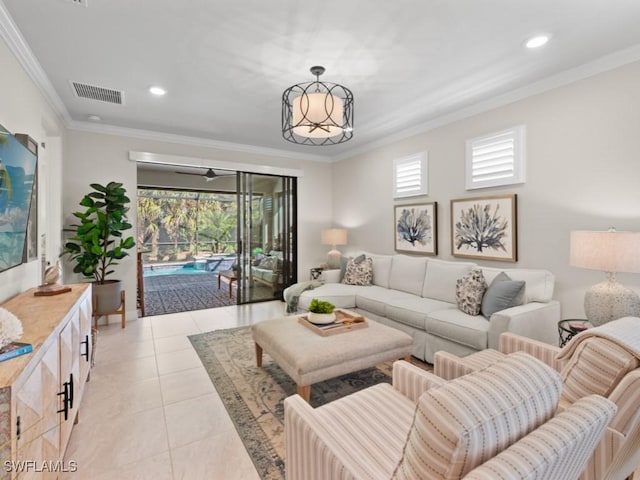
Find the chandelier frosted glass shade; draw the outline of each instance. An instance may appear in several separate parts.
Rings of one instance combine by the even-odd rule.
[[[283,95],[282,116],[282,132],[285,139],[293,143],[309,145],[328,145],[346,142],[353,137],[353,93],[344,86],[327,82],[320,82],[319,77],[324,71],[323,67],[316,66],[311,68],[312,74],[316,75],[316,81],[299,84],[293,86],[284,91]]]

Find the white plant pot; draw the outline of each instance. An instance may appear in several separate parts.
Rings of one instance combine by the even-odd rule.
[[[309,312],[308,316],[308,320],[312,323],[317,324],[328,324],[334,322],[336,317],[334,313],[329,313],[327,314],[323,313],[319,313]]]
[[[108,280],[103,284],[98,284],[93,281],[92,291],[93,295],[96,300],[97,308],[95,313],[102,315],[113,312],[119,309],[122,303],[121,292],[123,289],[122,281],[118,280]]]

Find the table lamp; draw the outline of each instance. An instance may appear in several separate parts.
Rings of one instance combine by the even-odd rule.
[[[612,320],[628,316],[640,316],[640,296],[635,292],[625,287],[616,280],[616,273],[620,272],[635,273],[640,273],[640,233],[632,232],[619,232],[612,228],[608,231],[571,231],[570,248],[570,264],[575,267],[605,271],[607,277],[606,281],[596,284],[585,293],[584,307],[587,318],[593,325],[597,326]]]
[[[346,229],[328,229],[322,231],[322,244],[327,245],[332,245],[332,250],[328,252],[328,264],[329,268],[340,268],[340,261],[341,253],[336,248],[337,245],[347,245],[347,233]]]

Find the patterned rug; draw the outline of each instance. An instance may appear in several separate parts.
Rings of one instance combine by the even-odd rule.
[[[189,337],[223,402],[262,480],[280,480],[284,478],[284,399],[296,392],[296,384],[265,353],[263,359],[263,368],[256,367],[254,344],[248,327],[209,332]],[[391,381],[389,364],[365,370],[313,385],[310,404],[316,407],[359,390],[378,383]]]
[[[144,278],[145,300],[145,312],[146,316],[159,315],[226,306],[236,304],[235,291],[235,284],[233,298],[229,297],[229,284],[223,281],[218,290],[217,274],[186,274],[150,276]]]

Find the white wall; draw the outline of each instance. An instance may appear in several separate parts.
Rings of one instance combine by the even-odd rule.
[[[209,148],[180,145],[120,136],[105,135],[68,130],[64,166],[63,208],[66,225],[73,223],[72,213],[78,209],[78,203],[89,190],[89,184],[94,183],[122,182],[134,203],[137,184],[137,164],[129,160],[129,151],[148,152],[224,161],[300,169],[304,171],[304,176],[298,179],[298,236],[299,240],[298,275],[301,280],[307,280],[310,268],[316,265],[326,256],[325,247],[320,244],[321,230],[331,225],[332,203],[330,184],[332,164],[297,160],[218,150]],[[124,281],[128,301],[127,318],[135,318],[136,274],[135,255],[131,255],[120,262],[115,275]],[[136,225],[135,208],[131,208],[129,218],[132,224]],[[136,237],[135,230],[130,234]]]
[[[333,169],[334,222],[349,229],[349,251],[364,250],[383,253],[394,253],[393,205],[429,201],[438,201],[438,222],[439,258],[451,259],[450,199],[504,193],[518,193],[518,241],[519,259],[516,264],[501,262],[478,262],[504,268],[520,267],[548,269],[556,275],[556,298],[561,300],[564,318],[583,317],[583,294],[589,286],[604,280],[604,273],[574,268],[569,265],[569,236],[571,229],[603,230],[613,226],[620,230],[640,231],[640,87],[640,62],[638,62],[406,139],[337,163]],[[527,180],[525,184],[506,188],[494,188],[465,191],[464,140],[524,123],[527,129]],[[392,199],[392,159],[425,150],[429,151],[429,195],[399,202]],[[640,292],[640,274],[618,274],[619,281]]]
[[[0,124],[13,133],[26,133],[39,143],[46,142],[46,148],[39,148],[38,175],[39,195],[38,236],[47,233],[47,259],[55,262],[57,255],[60,251],[61,225],[60,213],[62,146],[63,140],[62,125],[38,89],[29,78],[8,49],[4,42],[0,40],[0,63],[1,67],[0,82]],[[41,283],[41,263],[38,259],[0,273],[0,302],[16,294]],[[39,256],[42,255],[39,241]]]

